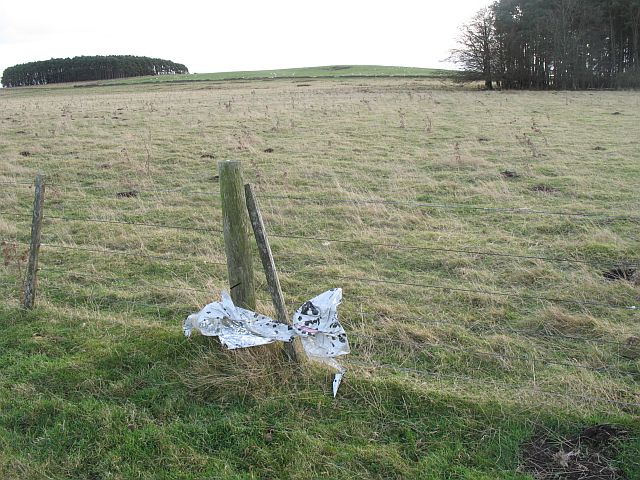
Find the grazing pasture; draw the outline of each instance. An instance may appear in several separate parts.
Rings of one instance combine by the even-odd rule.
[[[640,310],[640,264],[640,92],[483,92],[435,78],[320,78],[13,89],[0,90],[0,235],[3,260],[0,269],[0,475],[4,478],[524,478],[599,467],[613,478],[640,478]],[[217,170],[218,160],[241,159],[245,178],[255,185],[290,310],[329,287],[344,288],[341,318],[353,350],[344,362],[348,370],[336,400],[330,398],[330,371],[292,366],[271,349],[229,353],[215,339],[182,337],[181,322],[227,288]],[[20,288],[29,236],[34,175],[43,171],[47,181],[38,293],[34,311],[20,310]],[[256,253],[259,312],[274,314]]]

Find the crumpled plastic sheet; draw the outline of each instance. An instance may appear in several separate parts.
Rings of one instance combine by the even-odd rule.
[[[325,292],[306,302],[295,311],[293,318],[293,326],[286,325],[271,318],[234,305],[233,301],[227,293],[222,291],[222,301],[209,303],[199,312],[188,316],[183,325],[184,335],[189,337],[195,328],[206,336],[217,336],[223,345],[229,349],[244,348],[268,344],[277,341],[291,342],[295,337],[300,337],[305,351],[311,360],[324,363],[336,369],[332,387],[333,394],[335,398],[345,370],[335,359],[335,357],[348,354],[350,350],[346,332],[338,320],[337,308],[342,299],[342,289],[336,288]]]

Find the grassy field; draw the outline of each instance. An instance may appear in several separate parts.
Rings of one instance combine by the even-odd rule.
[[[228,80],[248,80],[294,78],[306,79],[315,78],[371,77],[413,77],[444,78],[449,77],[456,72],[448,70],[411,67],[405,67],[370,65],[334,65],[327,66],[251,71],[240,71],[209,73],[195,73],[183,75],[169,75],[136,77],[96,82],[89,82],[90,85],[101,84],[107,85],[120,84],[140,84],[175,82],[221,81]]]
[[[573,478],[566,472],[599,458],[617,472],[606,478],[640,478],[639,311],[619,307],[640,305],[637,277],[611,281],[602,276],[616,264],[638,262],[638,193],[640,186],[640,92],[483,92],[456,87],[436,78],[336,78],[237,82],[12,89],[0,91],[0,156],[2,265],[0,275],[0,478],[326,478],[533,479],[532,466],[537,458],[552,478]],[[330,372],[313,368],[303,371],[268,350],[227,353],[215,339],[182,337],[182,320],[227,289],[216,166],[221,159],[241,159],[245,178],[256,185],[287,300],[294,306],[333,286],[345,289],[341,317],[353,347],[337,399],[330,396]],[[48,181],[37,309],[27,313],[18,308],[35,172],[45,172]],[[615,424],[616,441],[568,444],[546,464],[538,448],[544,439],[558,447],[591,426]],[[259,312],[274,312],[258,266]]]

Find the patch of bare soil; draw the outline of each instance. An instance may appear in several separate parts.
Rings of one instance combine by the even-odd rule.
[[[545,184],[541,184],[531,187],[531,191],[538,192],[551,194],[555,193],[557,193],[560,191],[556,188]]]
[[[119,198],[134,198],[138,196],[139,192],[136,190],[130,190],[132,191],[118,192],[116,193],[116,197]]]
[[[605,279],[613,281],[617,280],[636,281],[638,277],[638,268],[635,266],[631,266],[623,265],[621,266],[617,266],[608,270],[604,271],[602,275]]]
[[[521,469],[532,474],[538,480],[629,480],[612,464],[618,453],[620,442],[628,433],[617,425],[604,424],[587,428],[575,437],[565,439],[552,436],[547,432],[537,435],[522,445],[523,455]]]
[[[500,172],[503,177],[508,178],[519,178],[520,176],[517,172],[513,171],[506,170],[501,172]]]

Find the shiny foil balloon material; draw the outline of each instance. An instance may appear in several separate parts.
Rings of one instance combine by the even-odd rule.
[[[342,299],[342,289],[335,288],[321,294],[306,302],[293,314],[293,327],[279,322],[269,317],[235,306],[229,295],[223,291],[221,301],[208,304],[199,312],[188,316],[183,325],[184,334],[189,338],[194,328],[206,336],[217,336],[222,344],[229,349],[237,349],[269,344],[275,341],[291,342],[295,337],[300,337],[304,349],[310,360],[316,361],[329,365],[338,371],[334,378],[332,387],[334,398],[346,370],[335,359],[335,357],[348,354],[350,350],[346,333],[339,321],[337,309]]]

